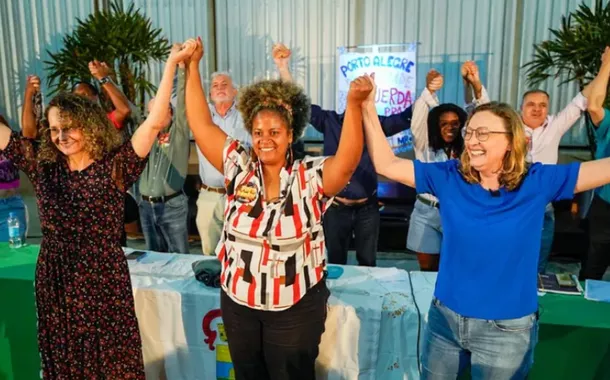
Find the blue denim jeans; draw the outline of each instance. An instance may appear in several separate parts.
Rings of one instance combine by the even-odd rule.
[[[550,202],[546,207],[544,218],[541,241],[540,253],[538,267],[538,273],[545,273],[552,247],[554,237],[555,225],[555,221],[554,208]]]
[[[188,206],[188,199],[184,193],[163,203],[152,203],[142,200],[139,205],[140,219],[143,232],[148,250],[160,252],[185,253],[189,253],[187,218]]]
[[[9,242],[8,227],[8,220],[10,212],[14,212],[19,220],[22,236],[25,242],[25,237],[27,226],[26,209],[22,197],[19,195],[8,198],[0,199],[0,242]]]
[[[581,220],[587,218],[588,213],[591,207],[595,192],[594,190],[590,190],[585,192],[580,193],[578,199],[578,208],[579,212],[578,215]]]
[[[442,242],[442,228],[439,208],[424,203],[417,198],[409,222],[409,226],[407,240],[407,248],[415,252],[422,253],[439,255]]]
[[[472,380],[488,379],[493,380],[525,379],[533,363],[534,350],[537,340],[538,325],[536,312],[521,318],[506,320],[487,320],[463,317],[448,308],[435,298],[432,302],[428,315],[428,320],[422,343],[421,372],[421,379],[456,379],[461,371],[470,363]]]

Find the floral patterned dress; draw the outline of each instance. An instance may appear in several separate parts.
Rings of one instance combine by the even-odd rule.
[[[130,140],[81,171],[70,171],[67,162],[63,160],[53,163],[38,161],[35,142],[14,133],[3,155],[28,175],[35,188],[43,235],[40,253],[38,258],[35,283],[38,321],[38,340],[44,379],[145,379],[141,343],[127,262],[119,243],[123,226],[124,192],[136,181],[148,161],[137,157]]]

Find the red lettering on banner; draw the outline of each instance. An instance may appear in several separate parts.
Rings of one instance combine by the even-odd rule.
[[[395,104],[395,98],[397,93],[399,93],[397,88],[391,88],[390,91],[390,104]]]
[[[389,101],[383,101],[382,104],[389,104],[388,106],[384,107],[383,112],[384,115],[387,116],[400,113],[412,105],[412,99],[411,92],[407,91],[403,92],[396,88],[392,88],[388,91],[390,92]]]
[[[404,91],[395,87],[387,89],[382,89],[378,88],[375,99],[376,103],[388,104],[391,106],[400,106],[404,109],[408,108],[412,103],[412,98],[411,91],[408,90]]]
[[[383,103],[387,103],[387,97],[386,97],[388,94],[389,90],[385,89],[382,90],[382,95],[381,102]]]

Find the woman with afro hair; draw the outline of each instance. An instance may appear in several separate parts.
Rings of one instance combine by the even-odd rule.
[[[348,96],[348,104],[340,143],[336,155],[329,157],[306,157],[301,160],[293,158],[290,146],[303,132],[309,120],[310,101],[299,86],[277,80],[265,80],[246,87],[240,93],[238,107],[247,130],[252,136],[252,150],[247,149],[214,125],[207,106],[198,67],[204,52],[199,39],[185,42],[197,45],[187,65],[186,98],[187,119],[199,148],[206,158],[224,175],[227,194],[224,229],[216,253],[222,265],[221,280],[221,309],[236,379],[314,379],[318,346],[324,329],[329,293],[325,283],[326,266],[322,217],[333,196],[346,185],[358,165],[363,148],[362,105],[373,87],[370,77],[361,77],[352,82]]]
[[[441,162],[460,157],[464,147],[464,140],[461,133],[467,119],[467,112],[457,105],[450,103],[440,104],[435,94],[443,87],[443,76],[435,70],[429,70],[426,79],[426,86],[421,95],[416,101],[413,108],[413,118],[411,127],[415,156],[417,160],[424,162]],[[410,220],[407,241],[407,249],[416,252],[420,269],[424,271],[438,271],[440,259],[440,249],[443,236],[439,209],[440,205],[437,198],[429,194],[418,194]],[[471,106],[475,106],[489,102],[486,91],[482,85],[478,75],[478,68],[474,62],[468,61],[462,67],[462,74],[466,92],[470,92],[470,86],[474,90],[475,100]]]

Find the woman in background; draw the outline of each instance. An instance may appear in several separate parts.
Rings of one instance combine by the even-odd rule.
[[[460,107],[451,103],[440,104],[436,94],[442,87],[444,82],[442,75],[435,70],[430,70],[426,78],[426,87],[416,101],[413,108],[413,117],[411,125],[415,155],[416,159],[423,162],[441,162],[460,157],[464,148],[464,141],[461,134],[467,118],[467,113]],[[420,269],[424,271],[438,271],[443,234],[439,210],[440,204],[437,198],[430,194],[418,194],[410,219],[407,242],[407,248],[416,252]],[[467,106],[473,108],[481,104],[489,102],[487,93],[480,80],[478,67],[473,61],[466,61],[462,67],[462,73],[467,103],[471,97],[474,89],[475,101]]]
[[[0,242],[9,242],[8,221],[9,216],[12,212],[19,221],[22,239],[25,239],[27,228],[27,211],[19,190],[20,186],[19,170],[15,167],[11,161],[7,159],[0,153]],[[7,120],[0,114],[0,124],[8,125]]]

